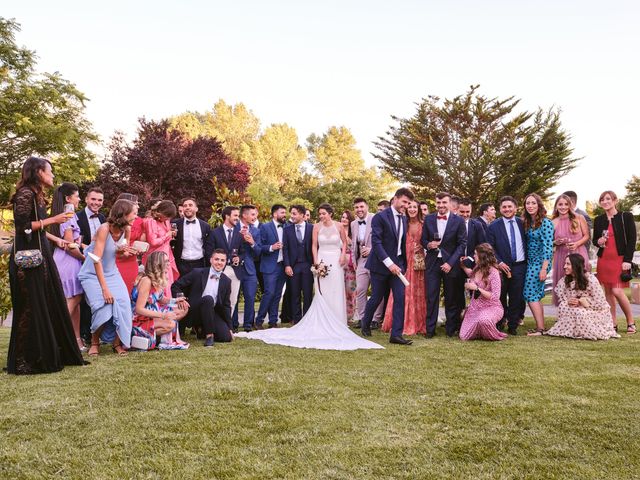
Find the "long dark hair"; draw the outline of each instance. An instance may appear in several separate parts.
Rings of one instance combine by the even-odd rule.
[[[497,261],[493,247],[488,243],[482,243],[476,246],[475,251],[478,256],[478,261],[473,271],[475,273],[480,272],[484,281],[486,282],[489,276],[492,267],[497,267]]]
[[[79,191],[78,186],[72,183],[64,182],[54,190],[51,211],[51,217],[55,216],[61,213],[63,213],[66,202],[66,197],[70,196]],[[53,224],[48,227],[49,234],[50,233],[56,237],[61,237],[59,224]]]
[[[38,172],[46,169],[47,164],[52,167],[52,165],[50,161],[44,158],[32,156],[25,161],[22,168],[21,177],[16,186],[16,193],[23,188],[30,188],[36,195],[37,200],[39,205],[46,205],[46,200],[44,194],[44,190],[42,186]],[[11,197],[11,202],[14,202],[15,195]]]
[[[527,194],[524,200],[525,208],[522,218],[524,225],[524,229],[526,232],[529,228],[536,229],[540,227],[544,218],[545,218],[547,212],[544,206],[542,199],[539,195],[535,193]],[[526,210],[526,202],[529,197],[531,197],[535,199],[538,206],[538,211],[533,218]]]
[[[575,289],[583,291],[587,289],[588,281],[586,274],[585,261],[581,254],[574,253],[567,255],[572,268],[572,275],[565,275],[565,287],[570,288],[571,282],[575,280]]]

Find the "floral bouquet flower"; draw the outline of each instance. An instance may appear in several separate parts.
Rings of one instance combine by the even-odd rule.
[[[318,289],[320,294],[322,294],[320,286],[320,279],[327,277],[331,269],[331,265],[326,265],[322,259],[320,262],[311,266],[311,271],[314,276],[318,278]]]

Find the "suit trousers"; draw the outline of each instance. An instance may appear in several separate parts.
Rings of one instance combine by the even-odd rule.
[[[289,284],[291,289],[290,298],[290,305],[291,319],[294,324],[298,323],[307,312],[312,302],[314,278],[308,267],[294,268],[294,275],[290,279]],[[301,307],[302,300],[302,309]]]
[[[196,268],[202,268],[207,266],[204,258],[196,260],[192,260],[176,259],[176,265],[180,275],[182,277],[186,275]]]
[[[356,275],[356,320],[361,321],[364,319],[366,306],[368,297],[367,296],[368,290],[371,283],[371,273],[365,266],[367,259],[366,257],[362,257],[357,260]],[[373,319],[382,325],[383,309],[385,302],[381,302],[374,314]]]
[[[283,262],[279,262],[276,267],[275,271],[270,273],[263,273],[264,289],[258,312],[256,318],[256,324],[261,325],[268,314],[268,321],[270,325],[276,325],[278,321],[278,309],[282,295],[282,291],[285,283],[286,277],[284,270],[284,266]]]
[[[232,336],[228,325],[215,311],[215,300],[209,294],[197,301],[195,305],[190,305],[190,318],[191,324],[195,327],[202,326],[203,331],[206,335],[210,334],[214,334],[214,340],[218,342],[231,342]]]
[[[524,304],[523,293],[526,274],[526,262],[521,262],[518,264],[514,264],[511,268],[511,278],[507,278],[506,275],[502,274],[502,283],[501,300],[504,310],[504,314],[507,321],[509,330],[518,328],[519,321],[523,313],[523,306]]]
[[[392,291],[394,299],[393,305],[392,320],[391,337],[401,337],[403,332],[404,322],[405,287],[399,277],[390,273],[384,274],[376,272],[371,272],[372,294],[366,305],[364,317],[362,321],[362,330],[369,330],[375,311],[379,308],[381,304],[386,304],[390,291]]]
[[[255,308],[254,304],[258,285],[258,279],[256,275],[250,275],[246,273],[244,277],[240,282],[240,288],[242,292],[244,300],[243,327],[246,330],[250,330],[254,327],[255,313]],[[233,327],[236,328],[239,326],[239,308],[237,304],[233,316]]]
[[[460,273],[453,275],[450,273],[446,274],[440,269],[444,262],[441,258],[437,258],[432,265],[428,266],[425,272],[427,310],[426,329],[428,334],[435,334],[440,302],[440,288],[442,283],[444,292],[445,313],[446,321],[445,329],[448,336],[453,336],[455,332],[459,330],[460,324],[460,301],[457,289]]]

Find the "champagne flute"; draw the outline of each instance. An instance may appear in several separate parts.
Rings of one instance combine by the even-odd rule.
[[[175,238],[177,235],[178,227],[176,223],[171,223],[171,230],[173,238]]]
[[[75,214],[75,207],[74,205],[70,203],[66,203],[64,206],[64,210],[63,210],[65,214],[68,219],[72,218]]]
[[[607,242],[609,237],[609,233],[608,229],[602,231],[602,237],[604,240],[604,244],[605,246]]]

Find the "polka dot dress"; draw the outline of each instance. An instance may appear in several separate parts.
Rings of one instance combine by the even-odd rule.
[[[548,260],[547,269],[548,274],[552,267],[554,228],[553,224],[549,219],[543,218],[540,228],[534,229],[530,228],[527,232],[527,268],[523,295],[526,302],[539,302],[544,296],[545,281],[540,281],[539,275],[544,261]]]

